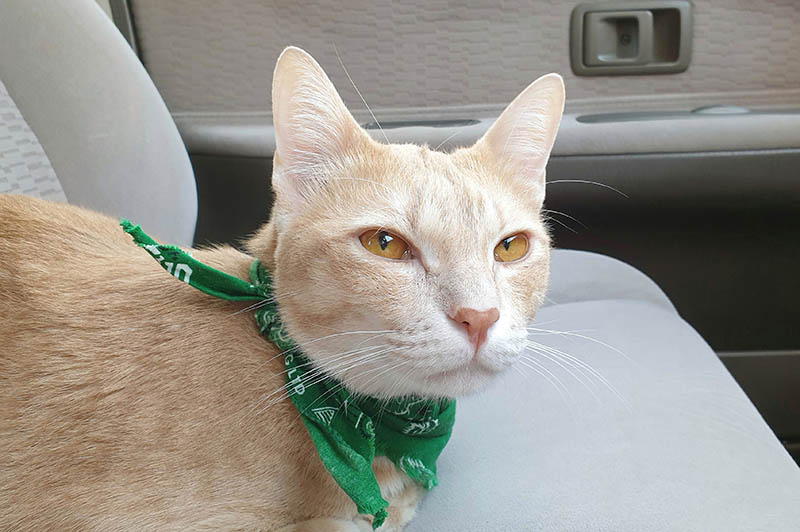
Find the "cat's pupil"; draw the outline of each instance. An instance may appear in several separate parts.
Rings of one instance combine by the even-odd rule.
[[[510,237],[502,241],[502,244],[505,250],[508,250],[510,245],[511,241],[513,238]]]
[[[388,244],[393,240],[392,238],[388,233],[384,232],[380,232],[378,238],[378,242],[381,248],[381,250],[385,250]]]

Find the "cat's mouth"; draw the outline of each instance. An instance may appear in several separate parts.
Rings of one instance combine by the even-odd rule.
[[[477,360],[473,359],[467,363],[453,368],[428,375],[425,380],[431,383],[438,383],[453,379],[469,377],[490,377],[496,374],[497,370],[489,369],[482,365]]]

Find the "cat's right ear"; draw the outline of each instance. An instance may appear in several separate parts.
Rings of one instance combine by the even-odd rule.
[[[360,127],[347,109],[332,83],[320,66],[307,52],[295,47],[287,47],[279,57],[273,76],[272,97],[273,120],[276,145],[273,187],[280,197],[288,199],[294,204],[307,201],[342,157],[370,140],[368,136]]]
[[[520,180],[530,189],[533,195],[539,203],[543,202],[545,193],[545,167],[550,155],[563,112],[565,99],[564,80],[557,74],[552,73],[541,77],[532,83],[512,101],[477,144],[475,148],[488,150],[505,174]]]

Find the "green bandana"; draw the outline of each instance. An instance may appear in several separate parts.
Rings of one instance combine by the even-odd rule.
[[[378,528],[386,518],[388,504],[382,497],[371,466],[374,456],[385,456],[412,479],[430,491],[436,484],[436,460],[449,439],[455,419],[455,401],[450,399],[438,400],[414,397],[386,400],[350,394],[339,382],[332,379],[317,379],[309,361],[290,338],[281,324],[278,309],[272,297],[271,278],[268,271],[255,259],[251,265],[248,282],[216,270],[196,260],[175,246],[160,245],[127,220],[121,220],[121,227],[133,237],[135,243],[149,252],[170,274],[209,295],[232,301],[258,300],[262,304],[254,314],[260,333],[285,353],[286,387],[325,467],[337,483],[356,505],[358,512],[374,516],[372,527]]]

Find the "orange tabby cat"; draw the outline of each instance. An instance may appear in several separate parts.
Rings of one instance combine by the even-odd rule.
[[[282,394],[284,363],[277,349],[260,336],[246,304],[217,300],[174,280],[120,229],[117,220],[81,209],[17,196],[1,196],[0,211],[0,530],[226,530],[347,531],[370,530],[370,517],[361,515],[323,466],[293,404]],[[525,327],[544,296],[548,276],[549,238],[541,217],[545,168],[565,102],[561,77],[550,74],[529,85],[476,145],[447,154],[412,145],[384,145],[371,140],[357,125],[319,65],[301,49],[289,48],[281,55],[274,74],[273,105],[276,141],[273,182],[276,198],[271,221],[247,243],[250,256],[228,247],[192,251],[197,259],[246,280],[253,256],[271,270],[282,319],[291,335],[314,364],[355,391],[380,397],[407,395],[456,396],[481,388],[518,358],[526,337]],[[421,490],[384,457],[372,463],[384,497],[390,502],[389,517],[380,530],[400,531],[413,515]],[[383,231],[381,246],[360,236]],[[459,489],[444,482],[438,489]]]

